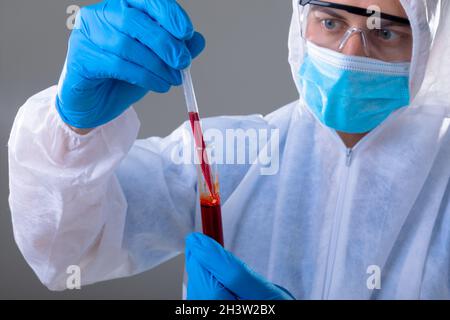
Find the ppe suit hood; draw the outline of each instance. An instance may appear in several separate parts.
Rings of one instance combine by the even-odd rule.
[[[414,41],[410,75],[411,105],[422,105],[427,104],[444,106],[449,113],[450,90],[446,80],[450,77],[450,64],[443,58],[450,55],[450,23],[448,16],[450,6],[447,1],[435,0],[400,0],[409,18],[413,32]],[[300,35],[301,25],[300,19],[303,7],[298,4],[299,0],[293,0],[293,14],[290,28],[289,41],[289,61],[296,86],[301,93],[300,86],[298,79],[298,73],[304,57],[304,44]]]

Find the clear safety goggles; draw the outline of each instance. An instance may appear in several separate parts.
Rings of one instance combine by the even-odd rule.
[[[413,41],[412,30],[408,19],[383,13],[375,7],[363,8],[345,5],[327,1],[305,0],[300,0],[299,5],[303,7],[300,16],[302,38],[319,46],[342,53],[353,37],[359,37],[360,42],[356,44],[357,48],[353,48],[350,55],[359,55],[388,62],[410,62],[412,53]]]

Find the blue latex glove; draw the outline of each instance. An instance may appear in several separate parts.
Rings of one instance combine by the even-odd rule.
[[[209,237],[199,233],[191,233],[186,240],[186,267],[188,274],[188,280],[187,299],[194,300],[293,300],[294,298],[287,290],[268,281],[260,275],[251,270],[247,265],[221,246],[216,241]]]
[[[56,105],[59,114],[66,123],[77,128],[93,128],[109,122],[125,111],[128,107],[142,98],[150,91],[161,93],[167,92],[172,86],[181,84],[181,75],[179,71],[189,66],[191,62],[205,47],[205,41],[202,35],[196,32],[186,12],[173,0],[108,0],[81,9],[76,21],[76,25],[70,37],[67,59],[59,83]]]

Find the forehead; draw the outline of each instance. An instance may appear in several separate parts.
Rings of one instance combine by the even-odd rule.
[[[399,0],[331,0],[328,2],[331,2],[345,5],[354,6],[362,8],[367,8],[373,5],[378,6],[381,10],[381,12],[396,16],[407,18],[407,15],[404,9]]]

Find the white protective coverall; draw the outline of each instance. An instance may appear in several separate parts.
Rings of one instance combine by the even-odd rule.
[[[223,210],[225,246],[256,271],[292,292],[299,299],[410,299],[450,299],[450,84],[450,18],[448,1],[426,0],[401,0],[413,28],[414,43],[410,82],[412,95],[410,106],[397,111],[350,150],[346,148],[336,133],[319,122],[300,99],[266,116],[221,117],[206,119],[202,126],[222,130],[233,128],[279,129],[280,146],[279,171],[276,175],[262,175],[259,165],[219,165]],[[117,119],[81,137],[66,127],[55,110],[54,101],[56,90],[54,86],[29,99],[17,114],[9,142],[10,186],[10,204],[16,242],[27,261],[44,284],[54,290],[65,289],[68,265],[80,265],[83,284],[132,275],[149,269],[183,252],[184,238],[189,232],[201,230],[196,189],[197,178],[195,165],[176,165],[170,159],[170,150],[186,148],[187,123],[165,138],[152,138],[136,141],[139,125],[135,111],[130,109]],[[290,61],[295,81],[303,58],[303,44],[299,32],[299,8],[295,0],[289,41]],[[381,269],[381,290],[367,285],[374,265]]]

